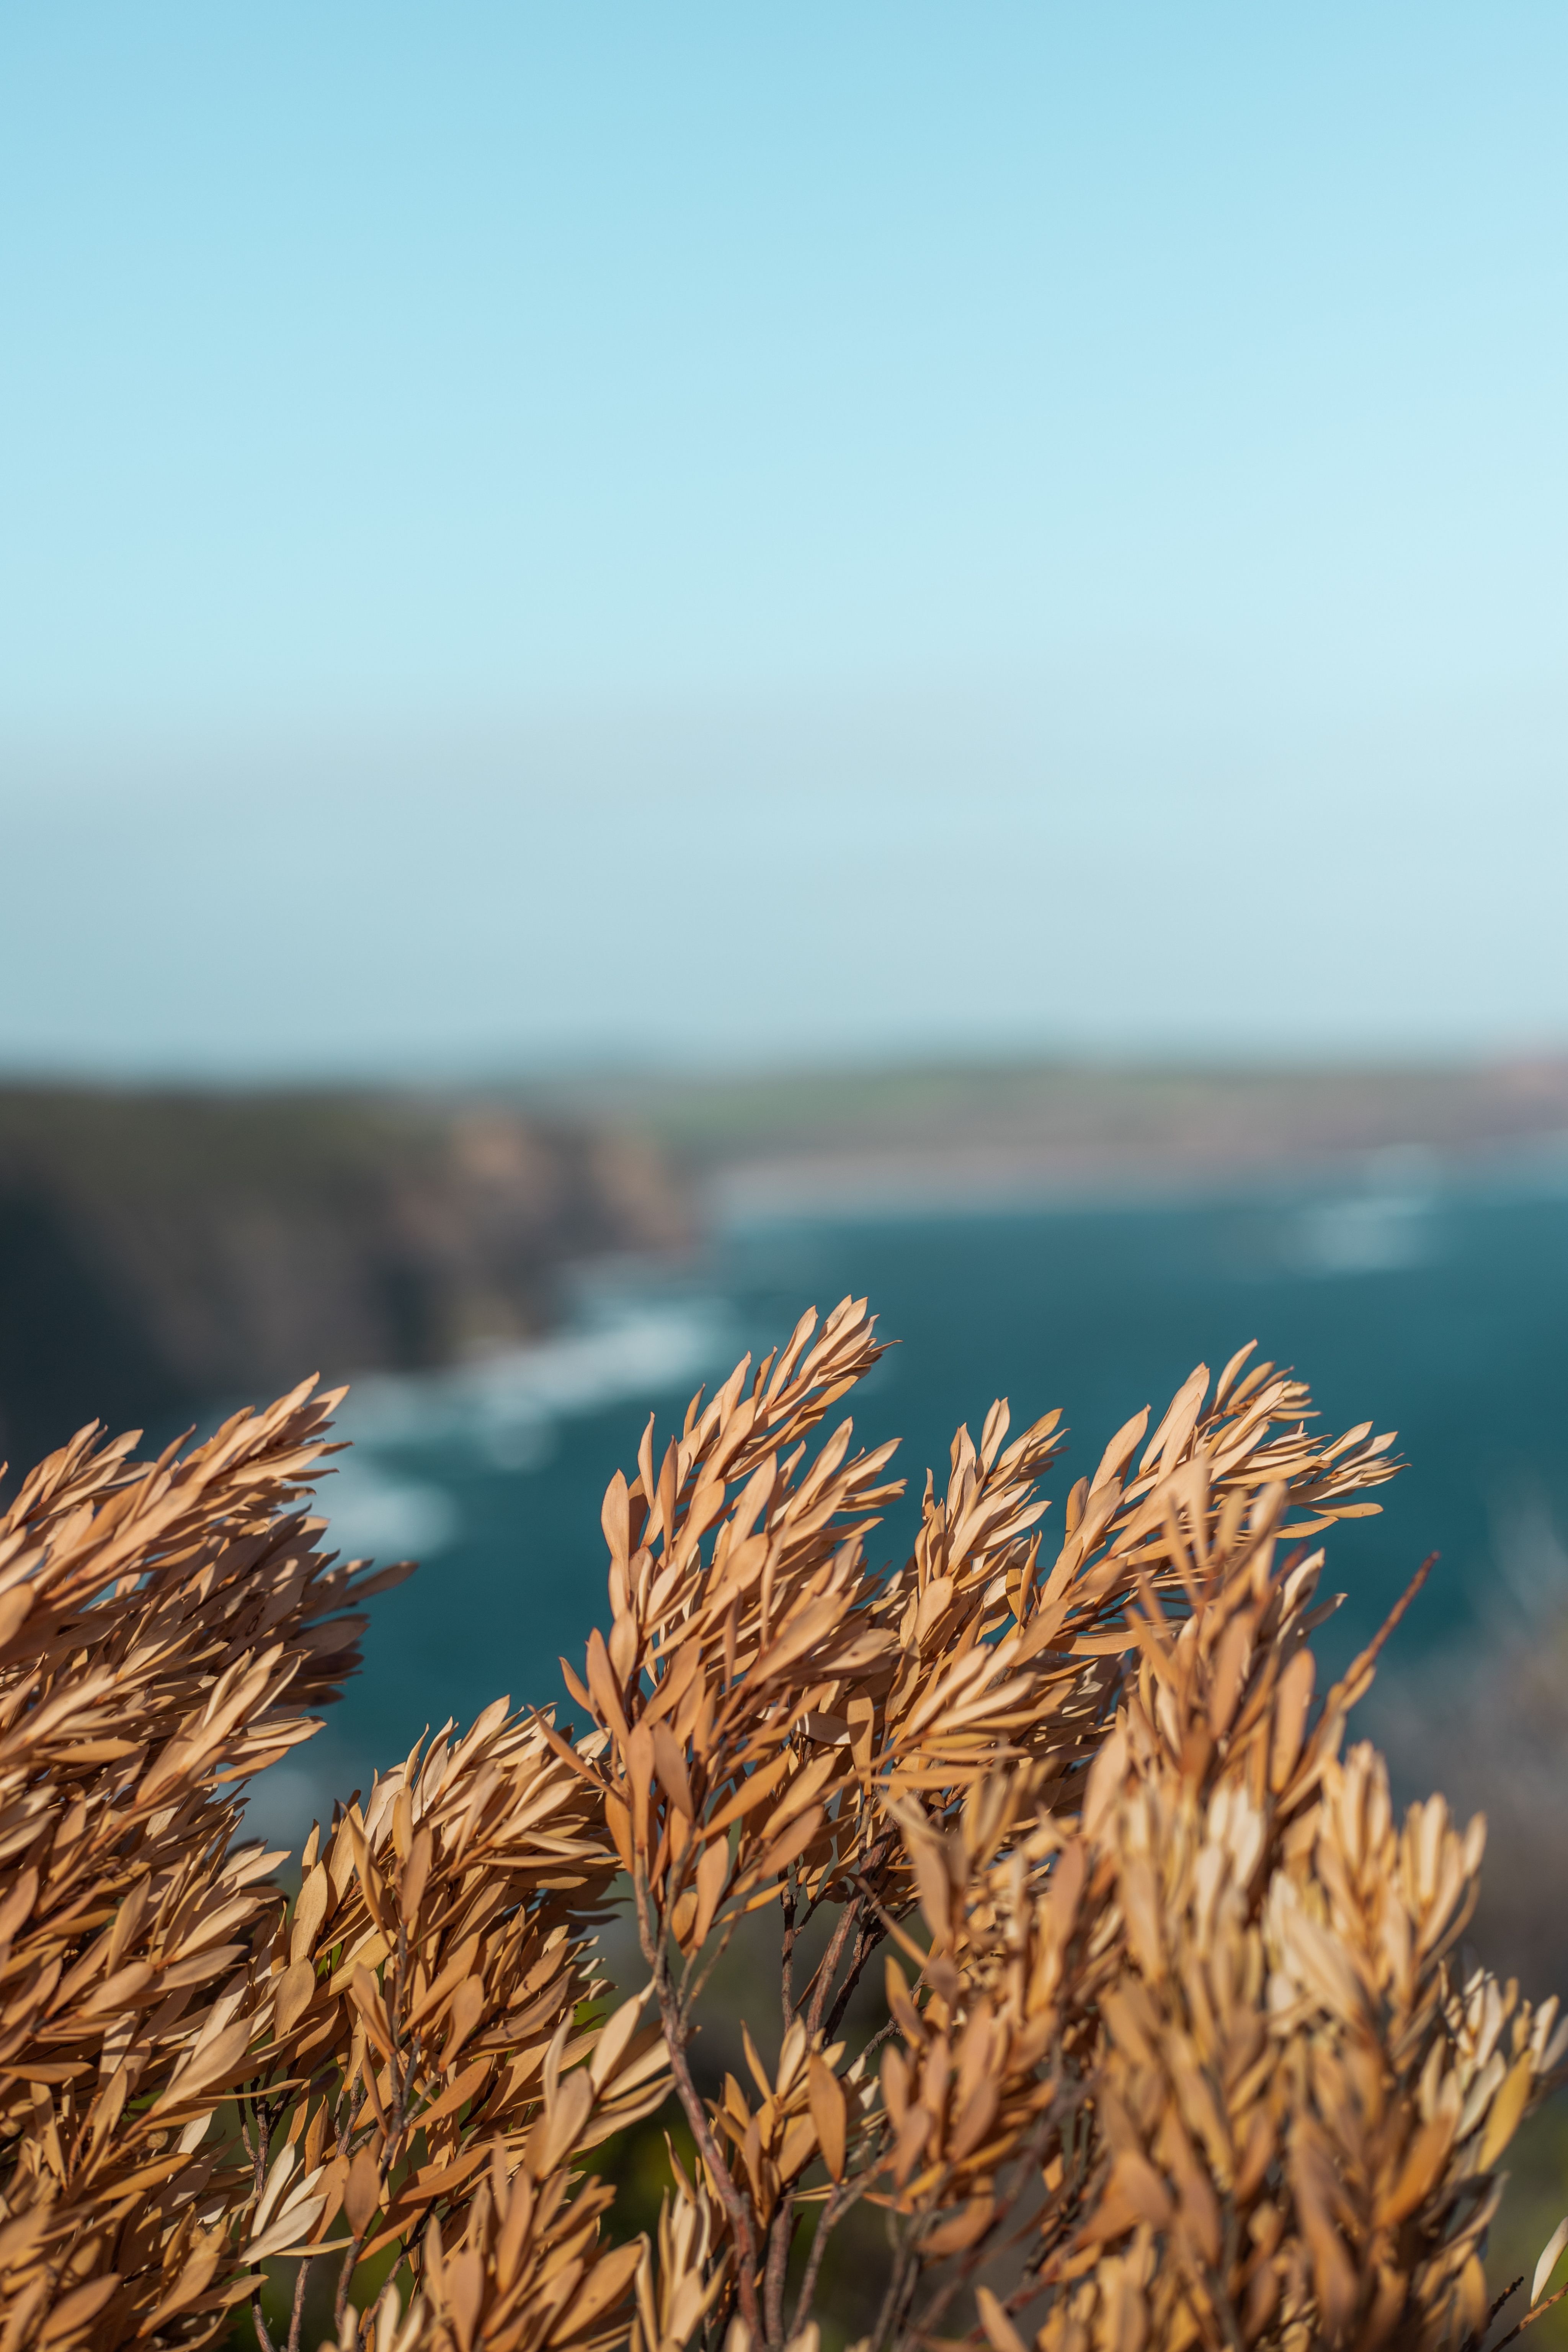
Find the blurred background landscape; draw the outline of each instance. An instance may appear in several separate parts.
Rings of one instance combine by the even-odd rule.
[[[1538,1991],[1568,1983],[1568,686],[1566,20],[1545,5],[1156,9],[503,9],[63,5],[0,22],[0,1435],[14,1475],[90,1416],[163,1439],[312,1373],[353,1382],[324,1504],[346,1549],[426,1563],[376,1610],[367,1672],[318,1742],[256,1792],[257,1817],[285,1837],[450,1711],[550,1697],[603,1602],[598,1496],[643,1426],[816,1305],[867,1292],[896,1340],[864,1400],[914,1480],[996,1393],[1072,1423],[1060,1492],[1126,1415],[1248,1339],[1310,1379],[1330,1419],[1397,1427],[1408,1465],[1382,1514],[1334,1539],[1330,1662],[1368,1638],[1427,1550],[1442,1557],[1366,1711],[1407,1796],[1437,1785],[1491,1822],[1480,1948]],[[1568,2200],[1568,2129],[1549,2111],[1524,2144],[1497,2263],[1527,2267]]]

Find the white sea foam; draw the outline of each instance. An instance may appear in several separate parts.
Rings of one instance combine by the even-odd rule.
[[[360,1459],[381,1451],[458,1447],[489,1466],[525,1471],[550,1458],[557,1423],[625,1399],[698,1381],[727,1362],[731,1334],[727,1308],[713,1297],[609,1297],[595,1300],[576,1326],[547,1339],[437,1372],[415,1375],[378,1375],[354,1384],[341,1418],[342,1433],[353,1441]]]
[[[432,1482],[391,1475],[376,1465],[371,1449],[358,1446],[353,1452],[334,1457],[331,1476],[321,1485],[317,1499],[330,1519],[331,1547],[344,1557],[373,1557],[385,1561],[401,1557],[432,1558],[449,1548],[461,1531],[461,1514],[457,1501],[447,1489]]]
[[[1426,1263],[1440,1254],[1440,1170],[1433,1156],[1416,1147],[1379,1151],[1368,1161],[1362,1188],[1318,1199],[1301,1207],[1293,1220],[1288,1255],[1302,1272],[1321,1276],[1349,1276],[1396,1270]]]
[[[1352,1276],[1400,1269],[1427,1262],[1436,1252],[1430,1203],[1423,1200],[1384,1196],[1322,1202],[1301,1213],[1296,1229],[1294,1253],[1306,1272],[1322,1276]]]

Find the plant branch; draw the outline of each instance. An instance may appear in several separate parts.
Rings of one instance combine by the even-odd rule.
[[[1567,2284],[1526,2313],[1520,2322],[1492,2347],[1492,2352],[1504,2352],[1504,2347],[1510,2344],[1528,2327],[1568,2295]]]
[[[347,2305],[353,2275],[368,2231],[363,2230],[352,2238],[344,2253],[334,2298],[333,2315],[334,2326],[340,2330]]]
[[[826,2018],[824,2028],[825,2039],[831,2041],[837,2033],[853,1997],[867,1962],[885,1938],[885,1929],[863,1918],[858,1925],[857,1944],[847,1970]]]
[[[893,2266],[875,2325],[870,2334],[870,2342],[876,2352],[881,2352],[908,2306],[915,2278],[915,2263],[907,2235],[900,2238],[896,2213],[889,2209],[889,2232],[894,2252]]]
[[[670,1981],[668,1959],[662,1946],[656,1946],[650,1958],[670,2069],[678,2095],[705,2166],[723,2205],[736,2249],[736,2285],[742,2317],[751,2333],[753,2347],[763,2345],[764,2338],[756,2280],[756,2242],[751,2210],[718,2147],[704,2104],[692,2079],[686,2048],[687,2030],[681,2003]],[[639,1884],[639,1925],[641,1920],[643,1886]]]
[[[794,2234],[795,2200],[793,2189],[781,2189],[779,2202],[771,2224],[763,2281],[763,2305],[770,2346],[784,2343],[784,2301],[789,2252]]]
[[[789,2332],[791,2338],[798,2335],[810,2312],[822,2263],[832,2231],[869,2186],[869,2176],[836,2184],[819,2217],[790,2323]]]
[[[262,2288],[259,2284],[252,2292],[250,2298],[250,2307],[257,2337],[263,2352],[277,2352],[265,2322],[262,2305]]]
[[[807,1989],[809,1999],[806,2024],[808,2044],[814,2043],[824,2026],[826,2007],[847,1943],[855,1931],[860,1916],[862,1898],[857,1894],[843,1906],[827,1949]]]
[[[299,2352],[303,2322],[305,2292],[309,2275],[313,2266],[314,2258],[308,2256],[301,2259],[298,2272],[292,2306],[287,2348],[287,2352]]]
[[[742,1917],[745,1916],[743,1911],[731,1912],[721,1923],[717,1944],[693,1981],[693,1974],[699,1955],[693,1954],[682,1971],[679,1994],[683,2015],[687,2014],[705,1990],[713,1971],[724,1958]]]
[[[786,2035],[795,2020],[794,1984],[794,1964],[796,1936],[796,1906],[797,1885],[795,1865],[787,1868],[781,1901],[783,1926],[781,1951],[781,1998],[783,2031]]]

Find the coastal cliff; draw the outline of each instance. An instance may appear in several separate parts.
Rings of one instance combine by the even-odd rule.
[[[1392,1150],[1458,1165],[1501,1150],[1568,1146],[1568,1059],[1532,1062],[1260,1068],[976,1062],[731,1076],[585,1077],[483,1096],[338,1089],[245,1092],[0,1086],[0,1454],[20,1468],[89,1418],[159,1430],[223,1402],[279,1392],[312,1369],[333,1376],[433,1368],[539,1336],[561,1318],[570,1268],[604,1256],[660,1255],[697,1240],[704,1224],[795,1213],[1076,1198],[1259,1181],[1304,1166],[1353,1165]]]
[[[604,1119],[531,1117],[504,1103],[342,1092],[155,1093],[61,1087],[0,1088],[0,1452],[19,1470],[89,1419],[155,1429],[226,1399],[274,1394],[314,1369],[328,1375],[433,1366],[535,1336],[557,1318],[564,1270],[584,1259],[678,1247],[691,1232],[685,1191],[647,1136]]]

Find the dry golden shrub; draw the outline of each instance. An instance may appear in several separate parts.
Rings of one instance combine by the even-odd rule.
[[[373,1587],[323,1555],[300,1493],[323,1455],[328,1406],[304,1391],[145,1469],[85,1435],[32,1477],[0,1529],[0,1949],[5,2147],[0,2235],[0,2352],[209,2341],[247,2296],[265,2343],[260,2264],[292,2281],[289,2347],[310,2340],[312,2280],[328,2280],[341,2352],[816,2351],[824,2252],[856,2207],[882,2209],[889,2250],[870,2350],[969,2341],[998,2352],[1180,2352],[1180,2347],[1479,2347],[1489,2325],[1480,2260],[1508,2140],[1557,2065],[1554,2015],[1456,1961],[1483,1843],[1435,1800],[1395,1822],[1379,1759],[1343,1738],[1376,1648],[1318,1700],[1311,1652],[1324,1531],[1393,1474],[1388,1436],[1318,1437],[1301,1383],[1241,1351],[1215,1383],[1200,1366],[1154,1430],[1130,1421],[1067,1500],[1063,1541],[1047,1552],[1037,1483],[1061,1443],[1054,1413],[1011,1441],[1005,1404],[955,1438],[945,1488],[928,1477],[913,1556],[889,1574],[870,1555],[892,1454],[819,1425],[880,1352],[864,1302],[847,1301],[753,1369],[748,1360],[605,1496],[611,1622],[567,1680],[586,1731],[499,1703],[460,1737],[449,1726],[311,1835],[288,1906],[223,1788],[284,1752],[354,1660],[345,1605]],[[747,2019],[745,2080],[700,2081],[691,2053],[717,1961],[749,1911],[778,1906],[778,2009]],[[651,2242],[614,2243],[589,2150],[658,2109],[672,2090],[689,2136]],[[617,1901],[633,1909],[645,1981],[612,2001],[595,1936]],[[853,1996],[877,1958],[886,2021],[868,2040]]]
[[[279,1857],[234,1842],[243,1818],[230,1788],[310,1734],[310,1716],[354,1664],[362,1620],[341,1612],[375,1585],[326,1561],[303,1507],[305,1479],[321,1455],[330,1403],[300,1390],[264,1414],[240,1414],[191,1455],[131,1466],[126,1442],[97,1446],[87,1431],[30,1475],[0,1526],[0,2114],[5,2142],[5,2218],[0,2226],[0,2343],[12,2347],[199,2341],[215,2330],[236,2290],[230,2214],[245,2196],[246,2168],[208,2126],[271,2032],[273,1989],[256,1966],[257,1932],[279,1907],[268,1878]]]

